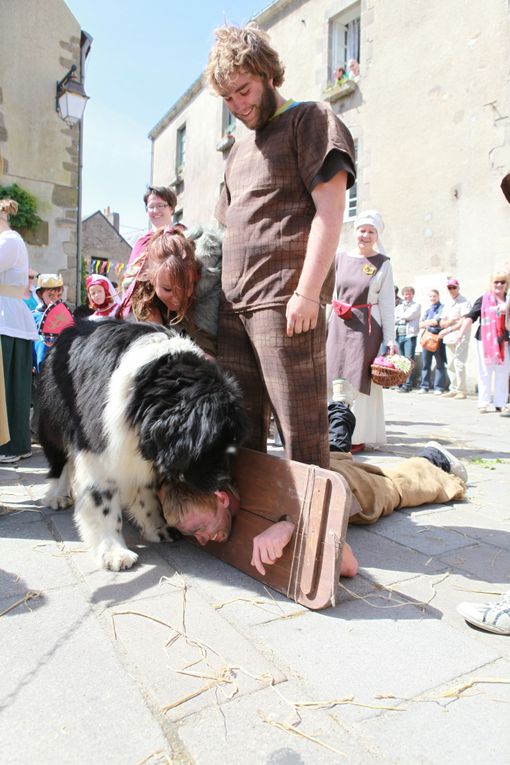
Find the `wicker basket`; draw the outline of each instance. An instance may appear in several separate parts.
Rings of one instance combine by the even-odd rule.
[[[411,361],[411,366],[408,372],[381,366],[376,364],[371,364],[371,377],[373,382],[385,388],[389,388],[398,385],[403,385],[414,369],[414,361]]]

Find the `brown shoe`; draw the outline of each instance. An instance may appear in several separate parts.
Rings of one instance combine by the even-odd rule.
[[[466,399],[467,398],[466,394],[462,392],[457,392],[454,397],[456,401],[457,400]]]

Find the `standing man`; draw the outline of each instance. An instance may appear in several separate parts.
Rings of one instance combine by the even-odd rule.
[[[227,227],[223,245],[222,290],[218,336],[219,361],[236,375],[240,382],[251,423],[251,435],[247,446],[265,452],[271,409],[283,438],[287,458],[329,467],[329,458],[325,345],[325,304],[332,299],[333,273],[332,265],[340,234],[346,191],[355,181],[353,138],[329,107],[319,103],[285,100],[278,90],[284,80],[284,68],[266,33],[251,23],[244,28],[226,27],[216,30],[216,42],[211,51],[207,71],[208,82],[223,99],[231,113],[252,132],[233,145],[226,165],[224,186],[216,211],[219,222]]]
[[[461,342],[457,344],[460,327],[462,323],[462,318],[470,312],[472,305],[470,301],[460,294],[460,285],[458,279],[450,278],[447,282],[447,288],[449,295],[449,300],[445,302],[440,323],[441,330],[439,334],[447,350],[447,358],[448,364],[447,369],[450,380],[450,390],[443,396],[458,399],[465,399],[467,394],[466,365],[469,347],[470,329],[468,329],[462,337]]]
[[[414,300],[415,292],[414,287],[410,286],[405,286],[402,290],[403,300],[395,309],[396,339],[400,355],[404,356],[414,361],[415,355],[421,310],[421,305]],[[410,392],[412,388],[413,369],[405,383],[399,386],[399,392]]]

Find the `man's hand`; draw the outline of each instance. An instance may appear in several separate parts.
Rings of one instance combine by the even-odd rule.
[[[287,334],[290,338],[295,334],[300,334],[315,329],[317,325],[318,314],[320,306],[318,301],[299,296],[294,293],[291,297],[287,304],[286,310],[287,326]]]
[[[253,550],[251,563],[257,570],[260,574],[265,575],[266,572],[263,564],[273,565],[276,560],[282,556],[285,546],[289,543],[295,528],[294,524],[289,521],[279,521],[254,538],[253,543]]]
[[[339,239],[344,212],[347,178],[347,172],[343,169],[327,182],[317,184],[311,193],[316,210],[310,229],[304,263],[296,289],[300,296],[293,294],[287,304],[286,312],[287,326],[287,334],[290,338],[295,334],[305,333],[316,328],[320,306],[320,296],[322,287],[332,265]]]

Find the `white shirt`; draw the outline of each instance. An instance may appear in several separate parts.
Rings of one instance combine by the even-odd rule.
[[[2,286],[17,287],[25,289],[28,281],[28,269],[29,265],[27,249],[20,235],[12,230],[0,231],[0,292]],[[34,340],[38,337],[34,320],[32,315],[22,298],[0,295],[0,334],[21,339]]]
[[[405,321],[405,337],[414,337],[418,335],[419,331],[419,323],[421,312],[421,305],[413,300],[409,302],[402,301],[395,309],[395,320],[397,324],[401,321]]]
[[[446,319],[458,319],[464,316],[470,312],[472,307],[472,303],[459,293],[456,298],[444,303],[443,310],[441,314],[441,320]],[[458,337],[458,329],[454,329],[443,336],[443,342],[446,344],[456,344]],[[464,338],[469,339],[470,330],[464,334]]]

